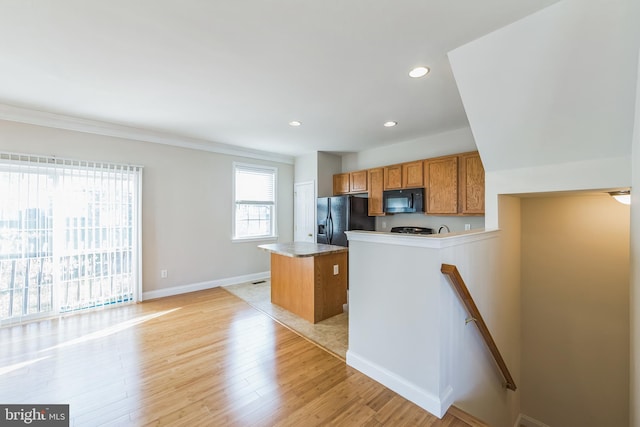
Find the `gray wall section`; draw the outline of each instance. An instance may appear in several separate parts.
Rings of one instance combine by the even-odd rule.
[[[269,255],[256,248],[260,241],[232,242],[233,162],[270,165],[278,167],[277,197],[278,221],[277,228],[280,241],[293,241],[293,165],[200,151],[178,147],[4,121],[0,121],[0,151],[57,156],[71,158],[143,165],[142,211],[143,292],[189,285],[270,271]],[[168,269],[168,278],[160,279],[160,269]]]

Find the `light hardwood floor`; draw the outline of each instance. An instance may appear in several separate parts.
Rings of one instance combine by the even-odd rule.
[[[346,365],[343,361],[303,338],[223,289],[217,288],[127,306],[0,329],[0,403],[70,404],[71,426],[131,426],[154,425],[189,426],[309,426],[317,425],[466,427],[470,425],[449,414],[440,420],[376,382]]]

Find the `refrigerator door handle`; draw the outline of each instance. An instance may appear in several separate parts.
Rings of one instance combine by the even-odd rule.
[[[328,231],[327,232],[327,242],[328,244],[332,244],[333,232],[333,219],[331,214],[332,210],[332,207],[331,198],[328,198],[327,220]]]

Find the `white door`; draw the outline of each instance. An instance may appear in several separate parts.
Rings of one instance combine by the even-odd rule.
[[[299,242],[315,242],[316,212],[315,183],[312,181],[294,184],[294,241]]]

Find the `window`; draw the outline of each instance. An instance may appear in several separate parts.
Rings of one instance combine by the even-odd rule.
[[[235,202],[233,239],[272,238],[276,237],[276,201],[275,193],[277,169],[264,166],[234,163],[234,196]]]
[[[142,167],[78,161],[36,156],[0,153],[0,264],[0,324],[11,323],[78,310],[137,300],[140,281],[139,225],[140,217],[139,196]]]

